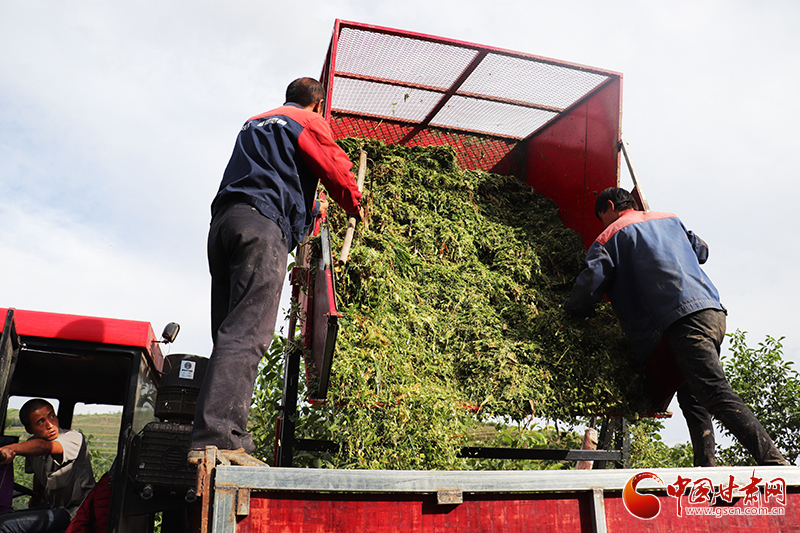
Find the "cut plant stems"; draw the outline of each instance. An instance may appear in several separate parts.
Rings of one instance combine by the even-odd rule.
[[[518,421],[533,416],[570,422],[581,416],[609,414],[636,416],[649,409],[627,343],[608,304],[599,305],[594,319],[573,318],[560,308],[584,262],[585,250],[578,235],[561,223],[555,203],[534,191],[518,178],[459,168],[451,147],[404,147],[363,139],[345,139],[338,141],[355,163],[363,147],[370,160],[363,201],[369,222],[356,230],[347,265],[336,277],[341,318],[329,393],[329,405],[336,405],[334,427],[346,453],[339,466],[378,468],[454,468],[457,449],[469,438],[470,428],[486,420],[502,418]],[[347,223],[346,214],[331,204],[328,215],[334,251],[339,248]]]

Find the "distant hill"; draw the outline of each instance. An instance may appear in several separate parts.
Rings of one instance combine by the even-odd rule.
[[[87,438],[92,434],[97,442],[107,444],[102,448],[107,448],[108,442],[113,442],[113,449],[116,453],[116,443],[120,427],[121,416],[121,412],[117,413],[85,414],[77,414],[73,416],[72,428],[81,431]],[[29,436],[18,419],[18,409],[8,409],[6,435],[19,436],[26,439]]]

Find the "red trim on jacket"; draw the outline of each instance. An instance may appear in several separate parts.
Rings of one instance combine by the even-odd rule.
[[[298,143],[303,159],[315,176],[319,178],[334,201],[339,205],[349,214],[357,214],[361,195],[357,188],[355,176],[352,171],[352,163],[345,153],[334,141],[330,127],[321,115],[309,110],[287,105],[278,108],[251,118],[251,120],[278,115],[285,116],[297,122],[304,129],[298,138]]]
[[[603,246],[620,230],[632,224],[656,220],[671,218],[677,218],[675,214],[663,212],[645,212],[633,210],[629,210],[622,213],[618,219],[607,227],[597,238],[596,242]]]

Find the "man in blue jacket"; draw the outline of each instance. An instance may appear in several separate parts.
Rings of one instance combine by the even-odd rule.
[[[686,228],[674,214],[636,211],[633,197],[624,189],[608,188],[597,199],[595,213],[606,227],[589,249],[586,256],[587,268],[580,273],[564,308],[570,313],[581,316],[591,313],[592,307],[607,295],[637,358],[643,364],[665,335],[686,381],[676,394],[691,436],[695,466],[715,466],[715,440],[711,414],[726,427],[752,455],[759,465],[784,465],[788,464],[753,413],[730,387],[719,360],[720,347],[724,339],[726,311],[712,282],[700,267],[708,259],[708,248],[705,242]]]
[[[248,119],[239,132],[234,149],[211,207],[212,217],[208,240],[208,258],[212,281],[211,302],[213,351],[198,398],[189,454],[189,463],[198,463],[206,446],[216,446],[224,457],[236,464],[260,464],[250,454],[255,447],[246,427],[258,365],[273,338],[289,252],[296,247],[319,208],[314,194],[321,180],[329,195],[351,216],[361,217],[360,196],[348,157],[334,141],[329,126],[322,116],[324,92],[320,83],[310,78],[301,78],[288,85],[285,105]]]

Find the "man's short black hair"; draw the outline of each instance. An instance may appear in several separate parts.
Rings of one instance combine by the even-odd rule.
[[[31,427],[30,417],[33,412],[44,407],[48,407],[53,408],[49,402],[40,398],[28,400],[22,407],[19,412],[19,418],[25,428]]]
[[[325,95],[322,84],[313,78],[304,77],[295,80],[288,85],[286,92],[286,103],[295,103],[303,107],[307,107],[316,103],[324,98]]]
[[[595,214],[599,219],[599,214],[606,211],[608,202],[610,200],[618,211],[628,209],[636,209],[636,203],[632,195],[627,191],[621,188],[615,187],[610,187],[601,192],[596,201]]]

